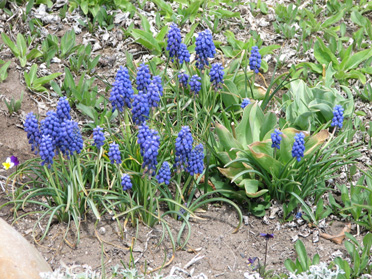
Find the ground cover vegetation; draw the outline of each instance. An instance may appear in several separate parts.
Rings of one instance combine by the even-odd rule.
[[[42,116],[35,112],[28,113],[23,126],[35,158],[20,163],[11,153],[3,164],[4,168],[13,170],[7,181],[17,182],[9,202],[0,206],[14,205],[14,221],[36,213],[40,216],[33,229],[34,240],[43,241],[55,220],[66,223],[66,235],[72,226],[77,233],[74,245],[79,245],[82,220],[91,213],[98,223],[104,214],[110,214],[122,230],[123,221],[133,226],[162,224],[163,236],[159,241],[170,241],[174,252],[187,246],[190,235],[190,219],[198,218],[197,211],[212,203],[230,204],[238,214],[236,230],[242,225],[242,210],[261,218],[274,202],[282,204],[282,222],[301,218],[313,226],[331,214],[355,223],[365,236],[360,244],[351,233],[345,232],[345,247],[350,255],[349,261],[339,258],[327,263],[321,262],[319,256],[309,257],[301,240],[296,241],[297,260],[285,260],[286,274],[267,270],[267,243],[276,236],[263,231],[261,235],[266,244],[266,253],[258,258],[249,258],[247,268],[259,273],[262,278],[359,278],[372,272],[371,252],[372,238],[372,166],[358,162],[363,147],[371,148],[372,122],[363,121],[366,113],[357,109],[356,101],[372,102],[370,79],[372,74],[371,21],[372,2],[364,0],[327,1],[324,7],[314,0],[303,6],[301,1],[289,4],[278,1],[273,7],[262,1],[174,1],[152,0],[157,10],[152,23],[142,12],[147,2],[122,0],[108,1],[69,0],[58,6],[50,1],[0,1],[3,14],[13,17],[17,7],[23,12],[18,17],[27,27],[25,33],[12,34],[12,23],[1,34],[0,50],[9,49],[23,71],[27,94],[44,95],[55,99],[56,106]],[[132,40],[145,54],[140,64],[133,63],[137,54],[124,50],[125,62],[116,66],[115,82],[109,82],[103,73],[96,73],[101,59],[94,44],[76,42],[76,28],[58,35],[42,35],[45,23],[42,18],[28,16],[45,6],[48,15],[54,8],[62,20],[69,13],[80,13],[85,20],[78,19],[77,27],[88,33],[115,30],[115,16],[124,11],[127,18],[139,17],[140,29],[133,23],[121,30],[123,40]],[[242,19],[239,9],[244,4],[257,20],[271,9],[275,10],[274,30],[286,39],[299,38],[296,56],[303,58],[303,62],[288,66],[281,44],[266,44],[256,31],[243,40],[229,30],[224,21],[228,18]],[[118,278],[142,278],[134,268],[110,273]],[[6,102],[9,115],[16,114],[22,106],[22,97]],[[12,61],[0,60],[0,84],[8,78],[8,69]],[[166,215],[183,223],[177,234],[171,231]],[[56,61],[63,61],[63,71],[50,70]],[[36,204],[40,210],[23,213],[22,208]],[[338,180],[342,169],[348,174],[343,184]],[[362,134],[363,140],[355,141],[356,134]],[[357,180],[352,179],[357,171],[361,174]],[[221,33],[224,40],[217,40],[215,36]],[[351,27],[344,24],[351,21],[355,25]],[[238,28],[246,28],[243,20]]]

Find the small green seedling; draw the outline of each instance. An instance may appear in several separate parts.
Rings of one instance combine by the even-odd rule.
[[[8,109],[9,115],[11,115],[15,112],[17,113],[21,107],[22,102],[24,94],[24,92],[22,91],[20,99],[16,100],[13,97],[10,102],[9,104],[5,99],[4,102]]]

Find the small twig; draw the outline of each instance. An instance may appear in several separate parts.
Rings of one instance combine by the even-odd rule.
[[[197,256],[193,256],[195,257],[191,259],[184,267],[186,269],[192,265],[205,257],[206,256],[199,256],[199,254],[195,255]]]

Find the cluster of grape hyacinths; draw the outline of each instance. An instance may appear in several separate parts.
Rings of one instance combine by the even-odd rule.
[[[224,73],[223,69],[224,69],[221,63],[214,63],[211,68],[210,73],[210,81],[213,85],[213,87],[217,90],[221,88],[222,88],[222,84],[224,83],[223,79]]]
[[[178,75],[179,82],[181,87],[186,88],[188,84],[189,76],[190,75],[187,75],[184,71],[180,71],[180,73]]]
[[[133,102],[132,115],[133,122],[138,125],[140,125],[148,119],[150,112],[150,108],[148,102],[147,96],[146,95],[139,92],[139,94],[135,95],[134,96]]]
[[[304,137],[305,137],[304,133],[301,132],[296,134],[294,138],[295,139],[292,150],[292,157],[297,159],[298,162],[300,162],[302,157],[304,157],[305,144]]]
[[[31,144],[31,151],[34,152],[34,150],[36,155],[38,152],[39,147],[41,139],[41,136],[39,128],[38,121],[32,111],[26,117],[25,123],[24,124],[25,130],[27,133],[27,137],[29,141],[29,144]]]
[[[171,172],[169,163],[166,160],[162,165],[159,171],[157,176],[156,177],[158,181],[159,184],[162,183],[166,184],[164,185],[169,185],[171,177]]]
[[[115,163],[120,165],[122,163],[120,150],[119,149],[119,144],[117,144],[114,142],[110,144],[109,149],[108,155],[111,162],[111,164],[113,164]]]
[[[117,73],[110,95],[109,99],[112,105],[112,109],[113,113],[116,109],[122,112],[124,108],[124,107],[131,108],[131,101],[133,97],[133,91],[134,93],[127,68],[120,66],[120,68]]]
[[[129,175],[127,174],[123,174],[121,180],[121,184],[123,188],[123,191],[126,191],[132,189],[132,183]]]
[[[151,131],[147,125],[146,122],[143,122],[142,125],[139,126],[139,131],[137,137],[137,143],[139,144],[140,148],[140,153],[142,157],[144,154],[144,150],[146,139],[151,136]]]
[[[193,142],[193,138],[189,127],[187,126],[183,126],[180,131],[176,140],[175,147],[175,166],[178,170],[183,169],[184,165],[186,165],[188,158],[189,155],[192,149]]]
[[[280,135],[284,134],[283,133],[277,129],[276,128],[272,134],[271,132],[272,145],[271,147],[273,148],[280,149],[280,145],[282,138]]]
[[[61,122],[65,120],[65,119],[69,120],[71,119],[70,112],[71,108],[68,101],[66,97],[61,97],[57,105],[57,112],[56,110],[57,116]]]
[[[49,136],[51,135],[42,135],[41,142],[40,141],[39,151],[41,159],[43,160],[41,164],[43,167],[46,163],[47,165],[47,167],[50,168],[53,163],[53,158],[55,154],[54,151],[53,143],[52,142],[52,138]]]
[[[200,144],[196,146],[195,147],[191,152],[188,159],[188,162],[186,170],[191,174],[189,175],[200,174],[203,172],[204,166],[203,162],[204,160],[204,151],[203,146],[204,145]]]
[[[172,25],[171,23],[170,29],[167,36],[167,45],[166,50],[169,51],[169,56],[172,60],[173,63],[174,59],[176,57],[181,65],[185,62],[190,62],[190,54],[185,44],[181,42],[182,40],[181,34],[180,30],[177,25],[173,23]]]
[[[256,73],[256,75],[259,71],[260,66],[261,68],[261,56],[260,54],[257,46],[253,46],[251,51],[251,55],[249,59],[249,63],[250,69]]]
[[[196,54],[196,58],[197,60],[196,65],[200,70],[204,69],[205,66],[210,64],[209,63],[208,58],[213,58],[216,52],[214,43],[213,42],[213,38],[211,33],[208,29],[201,32],[199,32],[195,42],[196,46],[195,48]]]
[[[201,88],[201,78],[197,75],[193,75],[190,80],[189,85],[190,83],[190,91],[194,93],[194,95],[196,95],[200,92]]]
[[[174,60],[173,58],[177,57],[179,53],[179,51],[182,39],[180,30],[176,24],[172,23],[170,26],[170,29],[167,36],[167,45],[166,50],[169,51],[169,57],[173,59],[171,60],[173,61]]]
[[[93,138],[94,142],[93,145],[94,145],[99,149],[104,145],[105,137],[103,131],[103,129],[101,127],[97,126],[97,127],[93,129]]]
[[[148,85],[151,83],[151,77],[150,73],[149,68],[146,64],[141,64],[137,71],[136,83],[138,92],[139,91],[142,91],[146,93]]]
[[[244,109],[247,105],[251,104],[251,102],[249,98],[244,98],[241,104],[241,108]]]
[[[343,117],[344,108],[340,105],[336,105],[334,109],[333,114],[334,115],[332,121],[331,125],[332,127],[337,126],[341,129],[343,126],[344,115]]]

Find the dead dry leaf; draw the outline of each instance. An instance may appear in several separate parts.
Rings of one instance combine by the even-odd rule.
[[[342,244],[343,241],[345,237],[345,232],[347,232],[349,233],[351,229],[351,223],[350,223],[346,225],[341,232],[337,235],[332,236],[332,235],[325,233],[320,233],[320,235],[321,237],[329,240],[337,244]]]

